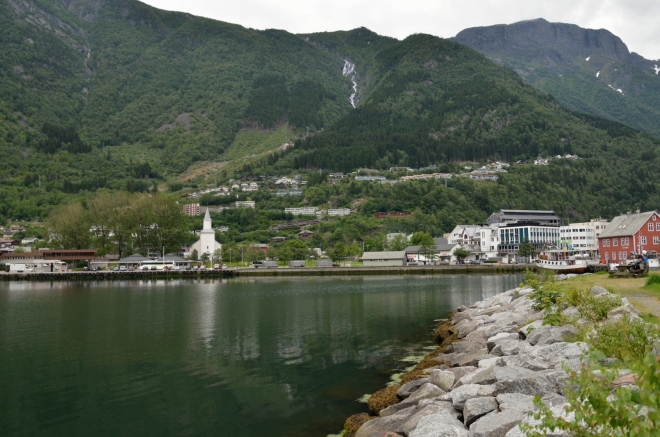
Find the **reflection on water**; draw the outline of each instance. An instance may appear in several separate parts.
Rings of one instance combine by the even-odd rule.
[[[345,417],[365,409],[352,400],[382,387],[390,373],[407,365],[399,360],[432,344],[433,319],[441,318],[461,304],[468,304],[517,285],[519,276],[462,276],[209,280],[171,280],[64,283],[13,282],[0,284],[0,423],[1,435],[76,435],[321,436],[340,430]]]

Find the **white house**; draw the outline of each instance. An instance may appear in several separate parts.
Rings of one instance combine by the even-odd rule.
[[[190,253],[197,249],[198,256],[201,258],[205,253],[212,257],[215,251],[222,248],[222,245],[215,240],[215,232],[212,227],[212,221],[207,207],[203,223],[203,228],[199,235],[201,238],[190,247]]]

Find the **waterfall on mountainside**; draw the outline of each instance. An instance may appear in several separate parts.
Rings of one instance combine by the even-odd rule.
[[[357,87],[358,85],[355,79],[357,73],[355,68],[355,64],[352,63],[345,59],[345,63],[343,69],[343,75],[347,77],[352,81],[353,85],[353,92],[349,99],[352,106],[356,109],[356,105]]]

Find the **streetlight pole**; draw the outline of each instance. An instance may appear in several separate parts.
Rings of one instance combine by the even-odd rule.
[[[232,253],[232,249],[231,248],[229,249],[230,253],[230,267],[231,265]]]

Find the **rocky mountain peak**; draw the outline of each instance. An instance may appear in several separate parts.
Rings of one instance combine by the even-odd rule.
[[[508,25],[499,25],[466,29],[457,34],[452,40],[471,47],[483,52],[495,52],[503,54],[518,54],[522,51],[554,50],[565,56],[590,56],[597,53],[623,61],[630,57],[630,51],[620,38],[605,29],[585,29],[573,24],[559,23],[552,23],[540,18],[515,23]]]

